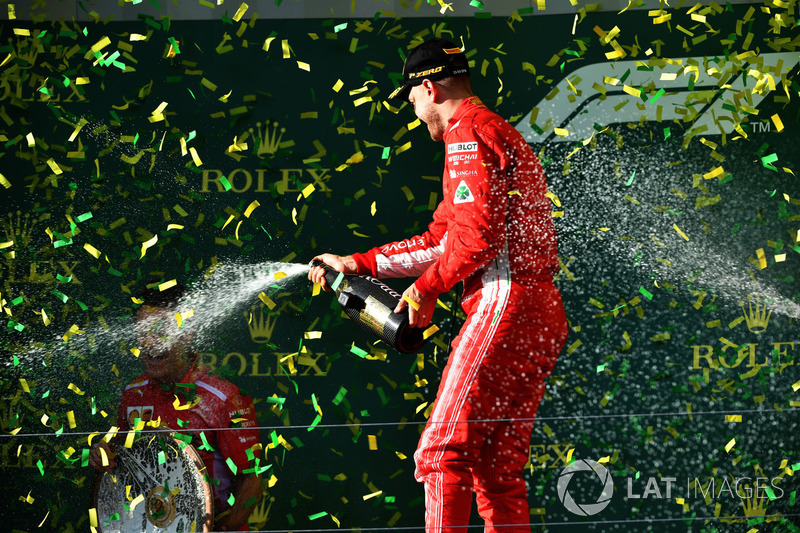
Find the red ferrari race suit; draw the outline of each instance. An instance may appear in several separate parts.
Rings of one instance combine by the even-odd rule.
[[[136,427],[136,418],[145,422],[160,420],[160,424],[193,437],[191,443],[197,451],[204,463],[214,494],[216,515],[230,507],[228,499],[233,489],[233,475],[228,459],[234,464],[238,474],[252,467],[246,451],[259,442],[259,431],[254,429],[208,431],[215,428],[252,428],[257,426],[253,403],[249,396],[242,394],[236,385],[211,374],[207,370],[193,365],[187,373],[173,390],[163,391],[144,374],[128,384],[123,392],[118,415],[118,424],[121,430],[127,431]],[[248,530],[245,523],[242,530]]]
[[[544,390],[544,380],[550,373],[567,338],[566,319],[559,292],[552,282],[558,267],[556,236],[543,168],[523,138],[510,124],[486,108],[477,97],[470,97],[457,108],[443,135],[446,151],[442,200],[425,234],[353,255],[360,273],[381,277],[419,276],[415,287],[425,295],[436,296],[451,289],[458,282],[464,280],[463,308],[468,317],[452,345],[433,409],[415,454],[417,480],[425,483],[427,530],[439,533],[468,525],[473,491],[487,531],[529,532],[530,514],[522,468],[528,459],[533,420]]]

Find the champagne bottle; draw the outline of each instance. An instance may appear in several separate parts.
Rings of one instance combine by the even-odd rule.
[[[402,314],[393,312],[402,296],[378,279],[364,275],[349,275],[340,273],[321,261],[316,259],[311,261],[310,267],[322,266],[325,270],[325,278],[329,286],[335,290],[338,302],[343,308],[346,314],[357,324],[402,353],[410,353],[418,350],[425,342],[423,335],[423,328],[410,327],[407,308]]]

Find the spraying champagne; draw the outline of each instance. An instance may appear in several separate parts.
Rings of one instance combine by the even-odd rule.
[[[376,278],[363,275],[349,275],[338,272],[320,260],[311,260],[310,267],[323,267],[325,271],[325,280],[337,295],[337,299],[347,315],[358,325],[376,336],[400,352],[409,353],[416,351],[425,343],[423,328],[410,327],[408,312],[397,313],[393,312],[402,296]]]

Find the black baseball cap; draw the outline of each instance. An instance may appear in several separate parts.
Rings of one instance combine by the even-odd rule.
[[[403,83],[389,95],[388,99],[408,100],[409,93],[413,87],[422,83],[425,78],[435,81],[449,77],[465,74],[469,75],[468,61],[462,49],[447,39],[433,38],[412,49],[405,61],[403,69]]]

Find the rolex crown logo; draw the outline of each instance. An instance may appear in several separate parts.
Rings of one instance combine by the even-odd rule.
[[[19,246],[27,246],[31,241],[33,228],[37,221],[32,219],[29,213],[24,213],[24,219],[21,210],[14,213],[7,213],[7,221],[3,221],[3,227],[6,241],[13,241]],[[16,214],[16,219],[14,216]]]
[[[754,302],[750,295],[748,297],[748,307],[746,310],[744,302],[739,303],[742,308],[748,329],[754,333],[760,333],[766,331],[772,311],[768,311],[766,304],[760,306],[759,298],[757,295]]]
[[[281,146],[283,136],[287,128],[279,128],[279,123],[268,121],[262,126],[261,122],[256,123],[257,132],[250,132],[258,139],[257,152],[257,156],[262,158],[266,156],[271,156],[275,154]]]
[[[757,485],[754,489],[748,485],[745,485],[741,493],[737,489],[737,493],[740,497],[744,512],[746,517],[765,517],[767,508],[770,501],[769,497],[763,493],[763,486],[760,494]]]
[[[276,316],[265,315],[263,307],[259,308],[258,314],[254,313],[255,308],[252,306],[250,311],[244,313],[248,321],[248,327],[251,338],[255,343],[266,343],[270,341],[275,326]]]
[[[267,522],[272,504],[275,501],[275,497],[270,497],[269,494],[265,491],[262,496],[260,504],[254,508],[248,519],[248,525],[255,527],[256,530],[261,530]]]

